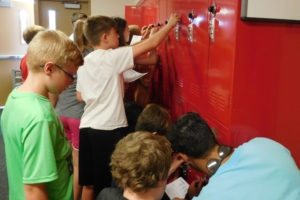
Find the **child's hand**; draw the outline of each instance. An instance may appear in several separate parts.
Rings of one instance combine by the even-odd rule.
[[[194,196],[198,196],[200,192],[202,189],[202,188],[207,182],[206,178],[198,178],[198,179],[193,181],[190,185],[188,191],[188,195],[190,198],[191,200]]]
[[[169,170],[168,176],[169,176],[174,173],[177,169],[184,161],[181,156],[178,155],[178,154],[174,154],[176,155],[173,155],[173,159]]]
[[[152,24],[151,24],[147,26],[144,26],[142,29],[142,33],[141,31],[142,35],[142,39],[145,39],[149,37],[150,31],[152,27]]]
[[[179,21],[180,23],[180,18],[176,13],[172,13],[174,14],[171,14],[170,19],[169,17],[168,24],[170,24],[173,28]]]
[[[151,28],[149,37],[150,37],[155,33],[158,31],[157,27],[152,27],[154,28]]]

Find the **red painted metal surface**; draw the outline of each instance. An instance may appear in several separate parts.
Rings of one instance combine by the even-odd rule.
[[[249,22],[241,21],[237,16],[237,22],[235,68],[235,77],[233,91],[231,133],[232,137],[230,142],[235,146],[251,138],[258,136],[264,136],[276,140],[288,148],[296,160],[298,167],[300,167],[300,132],[298,127],[300,123],[300,96],[299,89],[300,81],[299,77],[300,71],[300,60],[299,56],[300,48],[300,24],[265,22]],[[241,9],[239,4],[238,10]]]
[[[212,0],[143,0],[138,5],[143,9],[147,7],[153,9],[152,14],[145,12],[140,12],[138,17],[130,13],[130,9],[126,9],[126,19],[135,24],[141,21],[148,21],[144,24],[164,22],[172,12],[180,13],[182,21],[179,28],[179,40],[176,40],[174,29],[170,34],[168,38],[158,49],[160,57],[160,62],[154,84],[155,101],[169,109],[173,120],[189,111],[197,111],[206,119],[211,127],[219,133],[217,135],[219,142],[237,146],[255,137],[263,136],[273,139],[286,146],[290,151],[300,167],[300,133],[298,129],[300,122],[300,95],[299,90],[300,80],[298,76],[300,72],[299,56],[300,48],[300,24],[244,21],[240,20],[241,0],[215,0],[217,6],[215,34],[215,42],[213,43],[209,40],[208,27],[209,21],[212,17],[208,11],[208,7],[212,4]],[[194,9],[195,17],[193,24],[193,42],[189,41],[188,25],[192,22],[188,19],[188,14]]]
[[[141,29],[144,25],[148,25],[153,23],[157,21],[157,8],[155,7],[136,6],[135,6],[125,6],[125,17],[127,21],[128,25],[138,25]],[[148,16],[146,17],[140,17],[142,16]]]

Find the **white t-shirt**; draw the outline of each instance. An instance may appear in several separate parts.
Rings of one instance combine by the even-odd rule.
[[[134,63],[133,56],[132,47],[121,47],[123,48],[105,50],[99,49],[94,51],[85,57],[83,66],[79,67],[77,85],[77,91],[81,92],[81,95],[86,104],[84,108],[84,112],[81,119],[80,128],[85,128],[89,127],[94,129],[109,130],[127,126],[127,120],[126,118],[123,100],[123,77],[122,73],[127,70],[132,68]]]

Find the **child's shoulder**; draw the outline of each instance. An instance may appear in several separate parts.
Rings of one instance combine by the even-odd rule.
[[[122,52],[126,52],[132,50],[132,47],[131,46],[127,46],[125,47],[120,47],[113,49],[112,48],[106,49],[99,49],[95,50],[89,54],[88,53],[87,57],[91,56],[95,56],[103,54],[113,54]]]
[[[44,96],[31,92],[20,92],[16,90],[18,89],[14,89],[10,95],[10,96],[7,103],[9,104],[7,105],[11,105],[14,107],[21,107],[25,110],[31,111],[29,112],[31,113],[38,113],[39,111],[46,112],[50,112],[50,111],[52,107],[51,102]]]

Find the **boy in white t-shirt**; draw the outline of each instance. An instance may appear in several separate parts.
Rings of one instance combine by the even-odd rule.
[[[93,45],[94,51],[85,57],[85,63],[78,71],[77,94],[78,99],[86,103],[80,125],[80,140],[79,163],[79,182],[83,186],[83,199],[92,199],[93,195],[97,195],[101,189],[111,185],[111,176],[109,166],[110,157],[115,145],[121,137],[126,126],[127,128],[127,121],[124,109],[122,87],[123,89],[123,78],[122,73],[127,70],[132,68],[134,63],[134,58],[157,47],[160,43],[168,34],[180,19],[176,14],[172,14],[167,25],[148,39],[143,42],[132,47],[127,47],[117,48],[119,44],[119,36],[116,31],[116,23],[112,18],[104,16],[93,16],[88,18],[84,26],[84,33],[90,43]]]

